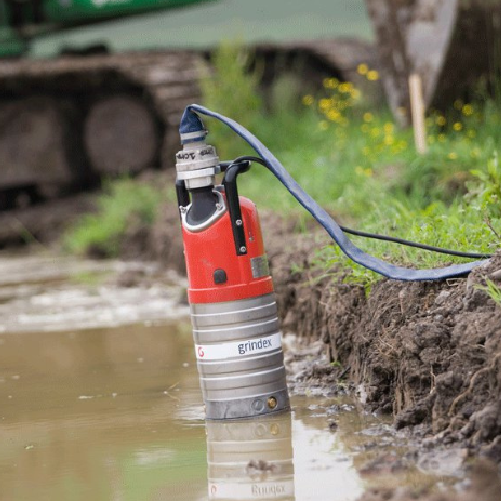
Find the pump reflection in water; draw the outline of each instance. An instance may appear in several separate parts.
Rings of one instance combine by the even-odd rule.
[[[177,180],[176,185],[181,218],[186,265],[190,287],[188,292],[199,375],[208,419],[247,418],[280,411],[289,408],[282,348],[272,281],[269,271],[256,207],[250,200],[238,196],[236,181],[238,173],[247,171],[250,165],[248,161],[220,164],[214,147],[205,143],[206,132],[200,122],[195,131],[181,132],[183,150],[177,154]],[[224,170],[223,186],[215,186],[215,175]]]
[[[258,420],[246,421],[220,422],[210,421],[206,422],[207,436],[208,484],[209,501],[228,500],[242,501],[253,500],[266,501],[270,500],[295,501],[293,451],[291,437],[291,416],[289,412],[267,417]]]

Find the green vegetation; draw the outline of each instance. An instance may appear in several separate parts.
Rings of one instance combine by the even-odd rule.
[[[278,100],[265,107],[257,91],[258,76],[249,76],[244,73],[250,57],[239,47],[223,45],[216,60],[216,71],[207,75],[202,84],[207,107],[233,118],[257,135],[284,165],[303,188],[343,224],[359,230],[392,235],[430,245],[480,252],[494,252],[501,244],[501,169],[498,150],[501,140],[501,103],[480,97],[473,103],[457,102],[448,113],[433,113],[427,119],[428,153],[419,156],[414,147],[412,131],[399,129],[386,109],[376,108],[351,82],[340,82],[333,78],[326,79],[321,95],[303,95],[301,108],[286,105],[290,97],[274,93]],[[110,184],[100,203],[99,213],[85,218],[65,240],[69,249],[79,252],[90,246],[97,246],[110,256],[116,255],[121,236],[133,220],[152,222],[156,216],[158,202],[167,195],[156,188],[126,180]],[[262,207],[296,218],[298,229],[305,228],[309,216],[265,168],[255,164],[250,172],[239,177],[239,191]],[[441,266],[462,259],[410,248],[391,243],[354,237],[355,243],[369,253],[396,263],[424,268]],[[363,283],[368,286],[380,277],[346,259],[334,244],[318,250],[315,263],[325,274],[338,273],[339,265],[352,268],[352,274],[344,279]],[[215,120],[206,119],[210,143],[217,147],[220,158],[227,159],[253,152],[240,138]],[[362,63],[357,70],[376,86],[380,75]]]
[[[501,288],[495,284],[492,280],[488,279],[486,281],[486,286],[477,285],[476,288],[485,291],[488,295],[497,305],[501,307]]]
[[[420,156],[414,148],[412,130],[399,130],[387,110],[375,109],[353,84],[332,78],[324,80],[324,90],[320,96],[304,95],[301,111],[275,103],[272,113],[267,113],[253,101],[252,106],[246,107],[251,91],[255,92],[255,82],[243,75],[244,60],[225,47],[224,62],[204,85],[206,106],[234,118],[256,135],[270,149],[308,193],[346,225],[365,231],[389,234],[431,245],[480,252],[493,252],[500,246],[501,220],[501,174],[497,149],[501,143],[501,104],[479,96],[475,103],[456,102],[448,114],[434,113],[426,118],[429,152]],[[302,223],[309,217],[281,185],[263,168],[257,165],[240,180],[239,190],[262,207],[293,215]],[[390,243],[353,237],[354,241],[367,252],[394,262],[412,266],[435,267],[462,259],[409,248]],[[354,270],[349,279],[369,284],[378,278],[375,274],[351,263],[334,245],[319,250],[316,263],[328,273],[340,262]],[[222,159],[251,152],[241,139],[208,118],[209,141],[216,145]],[[377,85],[378,73],[361,63],[358,72]],[[227,82],[224,75],[233,60],[232,81]],[[231,93],[231,100],[222,99],[216,89],[226,89],[222,94]]]
[[[81,255],[90,249],[94,249],[106,257],[117,257],[121,240],[131,224],[152,224],[157,214],[158,207],[162,199],[162,194],[160,190],[147,184],[133,181],[129,179],[124,179],[107,183],[99,199],[97,213],[84,216],[65,236],[63,242],[64,247],[71,252]]]

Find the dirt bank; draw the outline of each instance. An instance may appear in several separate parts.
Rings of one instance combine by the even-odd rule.
[[[370,411],[393,412],[396,429],[409,428],[429,446],[455,443],[473,455],[487,457],[501,464],[501,309],[479,286],[485,286],[486,277],[501,285],[501,252],[487,264],[476,269],[469,278],[443,282],[421,282],[409,283],[383,279],[367,295],[361,286],[341,284],[339,279],[317,279],[325,270],[317,271],[310,266],[315,247],[310,235],[306,238],[299,236],[290,248],[295,249],[288,253],[273,245],[269,247],[272,271],[277,291],[283,327],[308,338],[322,338],[328,346],[333,365],[323,370],[331,380],[343,372],[355,385],[361,385],[361,396]],[[295,263],[302,271],[291,272],[291,263]]]
[[[360,396],[369,410],[393,413],[395,428],[408,430],[426,448],[458,447],[465,458],[485,458],[501,466],[501,309],[480,287],[485,286],[487,277],[501,286],[501,251],[487,264],[476,269],[468,278],[437,282],[422,282],[408,283],[384,279],[374,286],[368,295],[362,286],[342,284],[342,272],[337,277],[321,278],[326,269],[318,270],[311,265],[318,247],[328,242],[323,234],[294,235],[268,242],[268,249],[283,328],[308,339],[323,339],[330,356],[330,362],[311,364],[309,370],[302,374],[300,388],[322,390],[328,394],[336,389],[340,379],[359,389]],[[501,499],[501,486],[492,470],[481,463],[476,467],[473,485],[476,499],[487,500]],[[428,494],[391,491],[367,492],[365,500],[394,499],[428,499]],[[490,491],[478,489],[491,470]],[[429,499],[458,499],[443,495]],[[287,249],[276,243],[287,241]],[[463,499],[474,499],[465,494]]]

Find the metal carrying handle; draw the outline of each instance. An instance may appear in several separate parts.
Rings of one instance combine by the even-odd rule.
[[[223,184],[231,222],[236,252],[239,256],[247,254],[247,247],[244,227],[238,195],[237,183],[236,183],[238,174],[248,171],[251,164],[247,159],[242,161],[225,162],[219,165],[224,173]]]

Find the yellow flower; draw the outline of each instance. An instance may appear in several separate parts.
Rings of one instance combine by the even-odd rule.
[[[366,75],[369,70],[368,66],[366,63],[362,63],[357,66],[357,73],[361,75]]]
[[[360,166],[356,166],[355,169],[355,173],[360,176],[364,174],[364,169]]]
[[[388,122],[384,124],[383,129],[385,133],[389,134],[393,132],[394,131],[394,127],[393,123],[389,122]]]
[[[337,78],[325,78],[323,81],[323,85],[324,87],[330,89],[334,89],[338,87],[339,81]]]
[[[456,122],[455,124],[454,122],[453,129],[456,131],[461,131],[462,129],[462,124],[460,122]]]
[[[367,79],[371,81],[375,81],[379,79],[379,75],[378,71],[374,70],[370,70],[367,74]]]
[[[368,124],[363,124],[361,127],[362,132],[367,133],[369,131],[370,127]]]
[[[446,141],[446,137],[445,134],[438,134],[437,138],[439,142],[444,142]]]
[[[330,100],[326,98],[324,98],[319,101],[319,108],[324,111],[328,108],[330,107]]]
[[[339,91],[342,93],[349,93],[351,92],[353,88],[353,84],[350,82],[344,82],[339,85]]]
[[[340,118],[340,112],[334,109],[332,109],[327,112],[327,118],[332,121],[334,121]]]
[[[366,122],[371,122],[373,118],[373,115],[369,112],[365,112],[363,116],[363,120]]]
[[[466,104],[462,106],[462,113],[466,116],[470,116],[473,114],[474,110],[472,105],[470,104]]]
[[[446,118],[443,116],[438,116],[437,118],[436,116],[435,123],[439,126],[445,126],[446,122]]]
[[[476,137],[476,131],[472,129],[468,130],[467,134],[468,138],[472,139]]]
[[[394,137],[391,135],[385,135],[385,136],[383,141],[385,145],[389,146],[393,144],[394,142]]]
[[[447,156],[449,159],[454,160],[458,158],[458,157],[457,153],[453,152],[450,152]]]
[[[328,102],[328,108],[331,109],[333,108],[336,109],[338,102],[336,98],[331,98],[327,100]]]
[[[457,99],[454,103],[454,106],[457,110],[461,110],[463,105],[463,101],[461,99]]]
[[[313,96],[310,94],[306,94],[308,95],[303,96],[302,101],[303,104],[308,106],[312,104],[313,104],[314,100]]]

